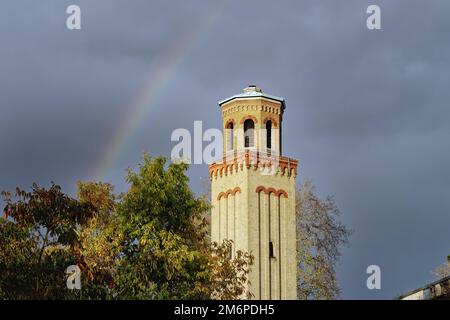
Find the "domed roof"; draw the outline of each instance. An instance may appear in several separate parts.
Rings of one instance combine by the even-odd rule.
[[[278,101],[282,103],[283,107],[285,107],[285,101],[283,98],[263,93],[261,89],[255,85],[249,85],[248,87],[244,88],[242,93],[235,95],[232,96],[219,102],[219,106],[236,99],[266,98],[272,100]]]

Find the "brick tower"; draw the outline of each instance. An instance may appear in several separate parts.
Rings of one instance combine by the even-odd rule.
[[[295,180],[298,162],[282,156],[282,117],[286,107],[284,99],[263,93],[257,86],[249,86],[240,93],[218,103],[222,113],[224,136],[223,159],[210,165],[212,205],[211,228],[212,240],[218,242],[228,238],[234,242],[233,253],[237,250],[244,250],[252,253],[255,259],[250,271],[248,289],[257,299],[297,299],[296,280],[297,266],[296,251]]]

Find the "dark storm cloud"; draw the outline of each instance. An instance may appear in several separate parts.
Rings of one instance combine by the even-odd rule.
[[[132,102],[142,89],[146,79],[154,73],[185,35],[218,10],[216,22],[204,25],[206,29],[183,54],[167,85],[154,101],[136,133],[128,142],[110,177],[119,188],[125,187],[121,179],[125,166],[137,164],[143,149],[155,154],[170,154],[170,135],[173,129],[182,127],[192,129],[194,120],[203,120],[205,128],[221,126],[217,101],[238,92],[247,84],[254,83],[266,91],[287,98],[287,107],[283,130],[285,154],[301,160],[301,177],[312,178],[320,194],[334,194],[346,224],[355,229],[351,248],[346,249],[339,270],[339,279],[345,298],[389,298],[432,280],[429,273],[448,254],[450,211],[450,186],[449,109],[450,45],[448,41],[450,3],[439,1],[316,1],[230,1],[220,10],[210,1],[76,1],[82,7],[82,31],[65,30],[65,8],[73,1],[9,1],[2,2],[0,21],[1,44],[0,51],[0,189],[10,189],[17,185],[26,186],[35,181],[46,184],[53,179],[72,192],[76,179],[97,179],[92,171],[110,138],[132,108]],[[382,9],[382,31],[372,32],[365,27],[366,9],[369,4],[379,4]],[[382,291],[367,291],[365,269],[371,263],[382,267]],[[206,166],[193,166],[191,173],[193,187],[200,192],[199,176],[207,177]]]

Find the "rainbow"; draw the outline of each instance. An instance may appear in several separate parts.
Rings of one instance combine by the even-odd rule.
[[[164,63],[160,64],[157,70],[150,73],[144,84],[143,89],[130,105],[125,108],[128,110],[126,119],[121,119],[120,124],[111,136],[111,138],[101,150],[99,158],[96,162],[93,172],[90,176],[96,179],[102,180],[107,178],[113,169],[116,163],[124,152],[130,140],[134,137],[150,110],[176,73],[177,69],[188,56],[192,50],[205,36],[208,31],[212,29],[222,15],[225,9],[225,5],[231,3],[231,1],[223,0],[214,0],[211,8],[206,8],[206,12],[193,29],[184,34],[176,40],[172,48],[166,56]]]

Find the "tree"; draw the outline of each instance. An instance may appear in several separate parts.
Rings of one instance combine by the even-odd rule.
[[[6,204],[3,215],[0,219],[0,279],[0,299],[62,299],[71,295],[66,288],[65,271],[68,266],[79,263],[79,257],[76,253],[80,247],[76,231],[78,226],[86,224],[95,211],[94,207],[87,203],[81,203],[61,192],[60,187],[54,184],[48,190],[33,184],[31,193],[17,188],[14,196],[6,191],[1,193]]]
[[[85,225],[79,226],[77,233],[79,240],[80,246],[78,254],[80,263],[83,273],[82,293],[81,298],[98,299],[109,299],[113,298],[114,293],[113,289],[114,285],[114,281],[113,277],[116,257],[119,253],[118,249],[120,241],[115,223],[115,209],[117,205],[116,200],[121,199],[114,194],[114,188],[111,184],[99,182],[77,182],[77,197],[80,203],[90,204],[96,209],[94,215]]]
[[[114,194],[112,185],[100,182],[78,183],[77,199],[72,198],[61,192],[60,187],[53,184],[49,190],[33,185],[30,193],[17,188],[14,198],[10,193],[2,192],[5,203],[4,215],[0,219],[0,299],[237,299],[249,294],[245,291],[249,267],[253,259],[248,253],[239,251],[230,259],[231,242],[211,244],[208,240],[206,222],[202,215],[209,208],[203,198],[196,198],[188,186],[187,166],[183,164],[166,164],[165,158],[155,158],[145,155],[138,172],[129,171],[127,177],[130,187],[126,193],[118,197]],[[80,291],[66,289],[66,267],[77,264],[82,269],[82,287]]]
[[[298,275],[298,295],[299,299],[334,299],[338,297],[340,293],[340,289],[337,282],[335,269],[341,255],[340,248],[343,245],[348,245],[348,239],[352,232],[343,225],[338,219],[340,212],[335,203],[332,197],[329,196],[322,200],[314,192],[314,188],[310,181],[305,181],[298,190],[296,199],[297,233]]]
[[[137,174],[129,170],[127,180],[130,184],[130,189],[117,208],[117,225],[120,229],[118,236],[122,238],[119,257],[116,262],[115,284],[118,296],[123,298],[154,299],[204,299],[219,298],[237,299],[245,293],[246,276],[252,259],[248,253],[238,252],[233,260],[228,258],[229,243],[211,245],[207,240],[206,222],[202,215],[209,207],[203,198],[196,198],[188,186],[188,177],[184,174],[188,167],[184,163],[167,165],[164,157],[155,158],[145,155]]]
[[[433,275],[440,279],[443,278],[450,276],[450,255],[447,256],[447,261],[443,264],[439,266],[433,271]]]

